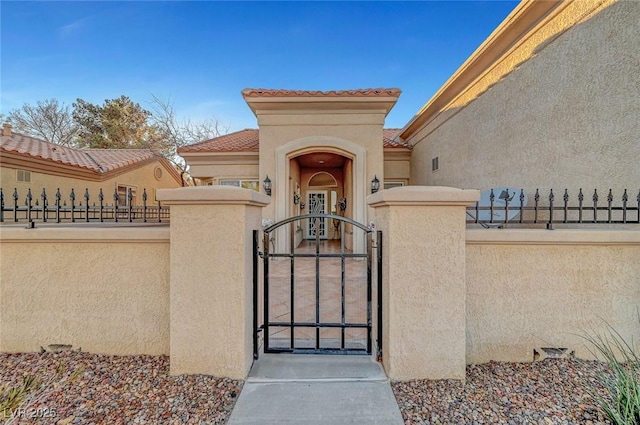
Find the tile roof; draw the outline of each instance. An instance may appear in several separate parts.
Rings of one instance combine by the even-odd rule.
[[[231,133],[194,144],[182,147],[178,149],[178,153],[205,152],[258,152],[259,129],[246,129]]]
[[[100,173],[105,173],[152,158],[156,156],[151,150],[145,149],[81,149],[59,145],[15,132],[10,136],[0,136],[0,151],[19,154],[52,161],[58,163],[78,167]]]
[[[393,96],[397,97],[401,94],[401,90],[397,88],[369,88],[349,90],[316,91],[300,90],[272,89],[252,88],[247,88],[242,91],[242,95],[245,97],[295,97],[299,96],[310,97],[342,97],[346,96],[361,97]]]
[[[387,129],[383,129],[383,148],[409,148],[409,145],[401,139],[393,140],[399,133],[401,129],[397,128],[389,128]]]
[[[178,149],[178,154],[187,153],[229,152],[259,152],[259,129],[245,129],[214,138]],[[383,148],[408,148],[409,146],[404,141],[392,139],[400,132],[400,129],[383,129]]]
[[[99,165],[103,172],[107,172],[153,158],[158,156],[148,149],[84,149],[83,151],[95,161]]]

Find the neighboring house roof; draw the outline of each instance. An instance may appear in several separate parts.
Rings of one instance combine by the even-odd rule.
[[[100,175],[120,171],[128,167],[145,163],[155,160],[163,162],[177,181],[181,181],[179,174],[164,158],[155,154],[150,149],[81,149],[55,144],[26,135],[12,132],[11,135],[0,135],[0,153],[6,153],[39,160],[56,163],[60,165],[80,169]]]
[[[259,129],[245,129],[239,131],[180,148],[178,149],[178,153],[230,152],[259,152]],[[408,146],[403,140],[392,140],[401,129],[383,129],[383,146],[385,149],[390,148],[408,148]]]

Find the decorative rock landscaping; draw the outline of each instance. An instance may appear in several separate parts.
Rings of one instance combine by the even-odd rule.
[[[604,396],[605,392],[596,377],[610,372],[605,363],[572,359],[547,359],[539,362],[524,363],[491,362],[486,364],[467,366],[466,383],[448,380],[431,381],[423,380],[404,382],[393,382],[392,386],[406,424],[590,424],[603,424],[608,422],[599,410],[593,392]]]

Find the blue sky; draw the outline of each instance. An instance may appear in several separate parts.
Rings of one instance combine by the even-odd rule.
[[[146,108],[152,95],[170,99],[181,117],[198,120],[215,116],[234,130],[257,126],[255,118],[240,95],[241,90],[248,87],[324,90],[376,87],[398,87],[404,92],[387,119],[386,127],[402,127],[518,4],[513,1],[465,2],[184,2],[3,2],[1,6],[1,113],[41,99],[56,98],[70,105],[77,97],[96,103],[125,94]]]

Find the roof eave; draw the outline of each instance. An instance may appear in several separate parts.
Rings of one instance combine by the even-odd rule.
[[[525,0],[519,4],[491,34],[471,55],[418,112],[402,129],[397,137],[407,140],[427,124],[453,100],[479,77],[486,70],[502,57],[521,39],[560,6],[566,7],[568,3],[561,0],[539,1],[533,0]]]

